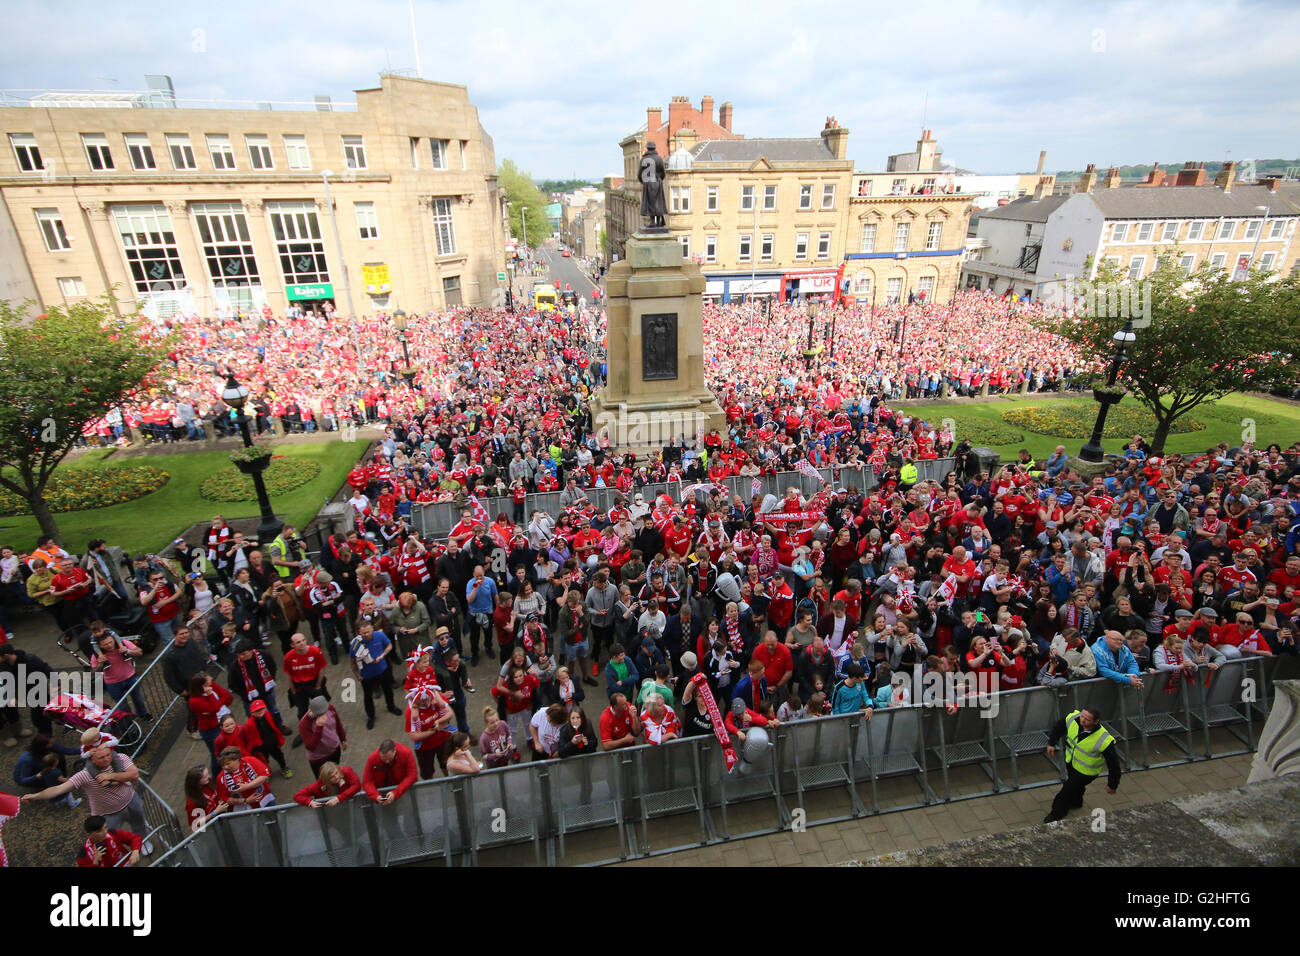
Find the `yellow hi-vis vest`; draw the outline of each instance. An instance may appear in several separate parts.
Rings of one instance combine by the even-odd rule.
[[[270,545],[274,557],[276,549],[278,549],[278,557],[282,560],[288,561],[290,558],[288,545],[282,535],[277,535]],[[281,578],[290,578],[293,572],[291,568],[278,565],[273,565]]]
[[[1080,711],[1076,710],[1067,716],[1066,750],[1065,757],[1066,763],[1082,774],[1094,777],[1100,775],[1105,764],[1104,752],[1113,742],[1113,736],[1101,725],[1090,734],[1081,737],[1081,727],[1078,719]]]
[[[902,483],[909,484],[916,484],[918,477],[918,469],[913,463],[906,463],[900,470],[900,479]]]

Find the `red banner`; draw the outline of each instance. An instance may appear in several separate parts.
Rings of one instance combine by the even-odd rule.
[[[825,514],[821,512],[809,511],[811,512],[789,512],[761,514],[757,517],[765,523],[772,524],[794,522],[820,521],[825,520]]]
[[[715,734],[722,748],[727,771],[731,771],[737,759],[734,747],[727,732],[722,716],[717,706],[716,701],[708,685],[705,675],[697,672],[690,680],[704,703]]]

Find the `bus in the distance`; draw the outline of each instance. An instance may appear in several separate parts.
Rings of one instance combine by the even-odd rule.
[[[533,288],[534,308],[540,312],[548,312],[555,309],[557,301],[556,289],[546,282],[537,282]]]

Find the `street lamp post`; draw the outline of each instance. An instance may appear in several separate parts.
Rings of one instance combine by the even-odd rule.
[[[416,372],[411,365],[407,341],[407,334],[408,324],[407,315],[403,310],[399,309],[394,312],[392,320],[393,327],[398,333],[402,346],[405,365],[400,374],[405,380],[408,388],[413,388],[413,382]]]
[[[239,465],[240,470],[252,476],[261,514],[261,521],[257,530],[259,544],[268,544],[278,536],[283,528],[283,523],[275,516],[266,489],[262,473],[270,463],[269,453],[264,458],[245,461]],[[247,388],[238,383],[232,372],[228,372],[226,384],[222,392],[222,399],[237,411],[237,421],[244,447],[250,449],[254,447],[244,409],[249,393]]]
[[[333,170],[323,170],[322,174],[327,206],[331,222],[334,239],[336,254],[342,271],[341,275],[345,299],[348,310],[348,325],[359,363],[363,362],[355,331],[355,320],[356,314],[352,299],[348,271],[343,255],[339,230],[330,187],[330,178],[333,174]]]
[[[1126,321],[1122,329],[1112,337],[1117,349],[1112,357],[1105,390],[1094,388],[1094,395],[1100,406],[1092,434],[1088,443],[1081,448],[1079,457],[1084,461],[1097,463],[1104,460],[1104,450],[1101,444],[1103,431],[1110,406],[1119,402],[1122,398],[1122,393],[1116,392],[1114,388],[1126,348],[1136,340],[1131,319]]]
[[[805,364],[807,369],[811,370],[812,364],[812,360],[815,354],[813,346],[814,324],[818,309],[818,304],[814,301],[810,300],[807,305],[808,324],[808,337],[807,346],[804,352]]]

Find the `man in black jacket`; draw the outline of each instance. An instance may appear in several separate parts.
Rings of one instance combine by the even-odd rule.
[[[431,632],[436,634],[440,628],[447,628],[450,634],[457,636],[456,646],[460,647],[458,637],[462,633],[458,623],[459,605],[456,600],[449,579],[440,577],[434,593],[430,598],[427,605],[430,615],[430,624]]]
[[[473,573],[474,563],[471,555],[449,538],[447,551],[435,561],[434,578],[441,579],[446,578],[450,584],[450,595],[460,610],[463,621],[466,609],[465,600],[466,586]]]
[[[19,697],[33,687],[30,675],[40,673],[45,683],[47,704],[55,689],[52,671],[49,665],[40,658],[17,648],[11,643],[0,645],[0,672],[13,675],[13,684]],[[20,709],[16,706],[0,706],[0,732],[4,746],[17,746],[15,735],[30,736],[31,731],[21,728]],[[52,725],[41,706],[31,706],[30,713],[32,722],[39,734],[52,735]]]

